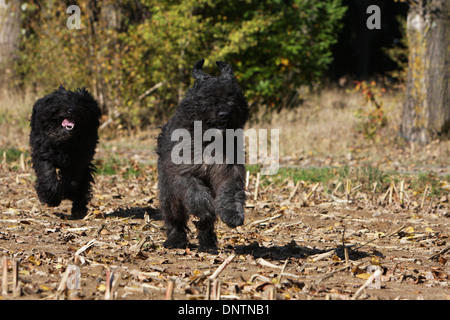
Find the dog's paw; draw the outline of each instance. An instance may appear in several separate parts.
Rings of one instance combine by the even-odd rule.
[[[216,254],[218,253],[218,249],[216,245],[207,245],[203,244],[205,245],[199,245],[198,251],[201,252],[205,252],[211,254]]]
[[[45,204],[50,207],[57,207],[59,206],[61,202],[61,198],[60,194],[56,193],[52,193],[50,192],[48,193],[39,195],[39,199],[41,203]]]
[[[81,204],[73,203],[71,214],[72,219],[81,219],[85,217],[87,213],[88,210],[85,204]]]
[[[188,242],[187,240],[173,239],[167,239],[163,244],[164,248],[171,249],[185,249],[187,246]]]
[[[45,183],[37,183],[36,189],[39,200],[42,204],[45,204],[50,207],[56,207],[60,205],[62,198],[62,189],[60,184],[57,180],[56,182],[51,181],[53,182]]]
[[[244,221],[244,214],[240,213],[236,211],[226,211],[222,213],[221,212],[220,217],[221,219],[228,227],[233,228],[243,225]]]
[[[214,231],[214,223],[207,229],[199,229],[198,231],[199,249],[197,249],[201,252],[205,252],[213,254],[215,254],[218,252],[217,247],[217,237]]]

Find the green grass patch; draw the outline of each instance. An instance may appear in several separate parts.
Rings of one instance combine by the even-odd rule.
[[[299,181],[303,181],[309,184],[321,183],[327,193],[331,193],[340,181],[342,184],[340,191],[348,180],[352,188],[359,186],[359,190],[366,192],[372,192],[375,187],[376,192],[385,192],[392,182],[397,186],[403,179],[409,188],[417,192],[423,192],[426,186],[430,186],[430,196],[441,196],[445,191],[441,186],[442,181],[450,181],[449,176],[444,177],[440,177],[434,173],[402,174],[396,171],[391,171],[387,172],[371,166],[354,167],[344,166],[342,167],[321,167],[299,168],[288,167],[280,168],[277,174],[273,175],[262,175],[260,178],[260,186],[263,188],[271,184],[281,186],[292,180],[295,185]],[[245,168],[254,176],[261,169],[256,165],[252,165]]]
[[[113,175],[120,174],[125,178],[138,177],[141,173],[141,165],[138,164],[125,159],[122,159],[118,157],[113,156],[107,159],[99,159],[95,160],[95,164],[97,168],[97,174],[102,175]]]
[[[439,197],[445,193],[443,192],[449,193],[443,190],[440,185],[440,181],[445,181],[450,182],[450,175],[440,178],[436,173],[428,172],[423,172],[416,174],[418,175],[411,176],[410,184],[412,189],[421,192],[423,192],[428,185],[430,188],[429,195]]]
[[[23,150],[18,149],[14,147],[10,147],[12,148],[0,148],[0,155],[2,158],[2,162],[5,158],[7,163],[10,163],[19,161],[20,157],[20,156],[23,152],[24,156],[28,157],[28,152],[24,152]]]
[[[377,168],[371,167],[351,168],[347,166],[342,167],[321,167],[299,168],[290,167],[280,168],[277,174],[272,176],[261,176],[261,181],[262,185],[271,183],[280,184],[284,183],[288,180],[293,181],[295,185],[298,181],[304,181],[308,183],[321,183],[325,186],[332,184],[336,184],[339,182],[345,183],[348,179],[355,186],[361,184],[367,187],[371,187],[375,182],[379,185],[389,185],[392,177],[387,173],[383,172]],[[252,166],[246,168],[253,174],[259,171],[259,168]]]

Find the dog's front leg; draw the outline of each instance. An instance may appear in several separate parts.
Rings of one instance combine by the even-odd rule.
[[[198,219],[196,225],[198,233],[199,245],[199,251],[209,252],[213,253],[217,251],[217,238],[214,229],[216,218],[215,211],[214,213],[213,199],[210,188],[206,186],[203,182],[193,177],[186,179],[182,185],[186,191],[184,201],[189,213],[195,215]]]
[[[86,215],[88,210],[87,206],[92,197],[91,189],[91,185],[93,181],[93,173],[95,169],[92,165],[85,168],[81,175],[81,180],[74,182],[75,188],[71,190],[69,198],[73,201],[71,213],[73,218],[78,219],[82,218]]]
[[[58,178],[56,167],[51,163],[47,161],[35,160],[33,164],[35,169],[37,178],[35,187],[39,198],[40,202],[46,204],[51,207],[56,207],[61,203],[62,193],[62,189],[61,184]]]
[[[215,188],[215,202],[214,200],[215,209],[222,221],[232,228],[243,225],[244,221],[244,209],[246,197],[245,192],[245,169],[243,165],[235,165],[227,167],[226,173],[218,175],[217,181],[212,183]]]

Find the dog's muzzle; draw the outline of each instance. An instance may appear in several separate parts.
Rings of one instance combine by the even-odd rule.
[[[65,129],[69,131],[73,130],[73,129],[75,125],[75,124],[72,120],[66,119],[64,119],[62,123],[62,125]]]
[[[220,129],[224,129],[228,125],[229,117],[229,112],[219,112],[218,115],[219,120],[218,121],[218,128]]]

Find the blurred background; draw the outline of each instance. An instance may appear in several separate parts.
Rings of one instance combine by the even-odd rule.
[[[87,0],[69,1],[10,0],[0,2],[0,123],[3,128],[2,149],[27,147],[28,122],[34,100],[56,89],[61,84],[71,90],[84,86],[96,97],[103,111],[101,133],[106,140],[147,135],[167,120],[193,80],[191,73],[193,64],[201,58],[206,58],[205,71],[213,74],[217,72],[215,60],[225,60],[232,64],[240,84],[245,91],[251,110],[251,127],[282,127],[280,150],[283,155],[298,159],[322,159],[325,164],[355,160],[355,155],[388,163],[402,160],[403,149],[409,155],[418,153],[412,142],[436,145],[440,167],[448,168],[448,132],[450,124],[449,81],[449,1],[332,0],[322,1],[293,0],[239,1],[154,1],[150,0],[98,1]],[[80,29],[68,29],[68,19],[74,19],[73,12],[65,12],[74,3],[80,8]],[[380,9],[378,15],[367,8],[374,4]],[[368,21],[378,24],[378,28],[369,29]],[[394,150],[386,161],[387,147]]]

